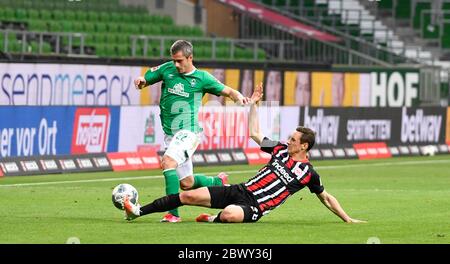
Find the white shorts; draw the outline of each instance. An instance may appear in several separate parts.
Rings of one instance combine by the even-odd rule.
[[[195,151],[200,143],[201,133],[197,134],[187,130],[179,130],[175,135],[171,136],[165,135],[164,141],[166,150],[164,154],[169,156],[177,162],[178,166],[176,170],[180,181],[188,176],[193,175],[193,169],[192,156]]]

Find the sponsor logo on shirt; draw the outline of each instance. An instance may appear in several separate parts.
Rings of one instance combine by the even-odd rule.
[[[155,66],[157,67],[153,67],[149,70],[152,72],[153,72],[159,69],[161,67],[159,66]]]
[[[285,169],[283,165],[279,163],[279,161],[278,160],[274,160],[271,165],[275,168],[275,172],[285,184],[287,184],[294,180]]]
[[[168,88],[168,91],[171,93],[185,97],[189,97],[189,94],[185,92],[184,91],[184,85],[182,83],[178,83],[172,88]]]

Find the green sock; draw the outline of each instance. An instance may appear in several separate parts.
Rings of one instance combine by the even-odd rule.
[[[179,181],[176,170],[174,169],[167,169],[169,170],[164,170],[163,172],[164,178],[165,176],[166,195],[175,194],[179,193]],[[180,216],[179,215],[177,207],[176,209],[171,210],[168,212],[176,216]]]
[[[193,189],[199,188],[200,187],[217,186],[221,186],[222,184],[221,178],[208,176],[201,174],[194,174],[194,184],[192,188]]]

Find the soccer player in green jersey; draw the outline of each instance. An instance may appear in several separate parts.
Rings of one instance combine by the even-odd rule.
[[[239,92],[223,84],[206,71],[198,70],[193,64],[193,47],[190,42],[183,40],[177,40],[170,48],[172,60],[147,71],[144,76],[138,77],[135,81],[136,88],[141,89],[149,85],[162,81],[160,103],[160,116],[165,137],[166,150],[162,158],[162,167],[166,185],[166,194],[177,194],[180,186],[183,191],[203,187],[223,185],[227,183],[227,175],[222,173],[215,177],[208,177],[204,175],[193,174],[192,156],[200,142],[202,129],[198,123],[198,114],[204,94],[208,93],[229,98],[239,105],[247,104],[250,100]],[[181,219],[177,208],[168,212],[161,221],[166,222],[180,222]]]

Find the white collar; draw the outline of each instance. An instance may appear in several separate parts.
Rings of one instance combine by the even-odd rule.
[[[194,67],[192,71],[187,73],[184,73],[184,75],[189,75],[193,74],[196,70],[196,67]]]

